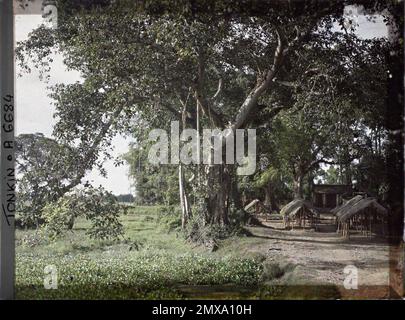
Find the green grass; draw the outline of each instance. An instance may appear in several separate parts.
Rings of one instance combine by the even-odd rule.
[[[17,297],[33,299],[42,298],[84,299],[123,298],[165,298],[182,297],[176,290],[177,285],[222,285],[231,283],[236,285],[253,286],[258,284],[261,267],[256,261],[244,259],[220,260],[213,259],[197,254],[172,255],[156,253],[139,252],[141,253],[120,258],[114,257],[99,259],[94,259],[84,254],[79,254],[59,256],[44,256],[40,258],[36,255],[18,255],[17,278]],[[44,265],[53,264],[58,267],[59,277],[58,281],[59,285],[59,290],[43,290]]]
[[[125,299],[184,298],[180,287],[201,285],[218,286],[230,285],[249,288],[258,287],[263,271],[262,259],[241,256],[235,251],[231,253],[225,249],[215,253],[209,253],[203,248],[194,246],[184,240],[177,227],[177,222],[168,211],[160,206],[130,208],[126,215],[122,216],[122,222],[125,227],[125,239],[118,242],[90,240],[85,233],[89,222],[79,219],[75,224],[74,230],[62,238],[51,242],[40,236],[33,230],[24,231],[18,230],[16,236],[16,297],[20,299]],[[44,268],[48,265],[55,265],[58,270],[58,290],[44,290]]]
[[[52,242],[34,230],[16,230],[16,299],[159,299],[204,298],[227,299],[255,298],[270,299],[334,298],[339,297],[334,287],[316,286],[280,286],[275,284],[280,278],[284,279],[295,278],[294,273],[299,267],[279,262],[275,263],[266,259],[266,241],[260,238],[243,235],[236,235],[219,241],[219,249],[213,252],[184,240],[179,227],[179,209],[156,206],[127,208],[127,213],[120,218],[125,228],[125,238],[118,242],[92,240],[85,234],[89,224],[86,220],[78,219],[72,232],[68,232],[64,237]],[[46,265],[55,265],[58,271],[58,288],[46,290],[44,286],[45,270]]]

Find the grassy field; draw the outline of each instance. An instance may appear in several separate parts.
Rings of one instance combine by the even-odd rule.
[[[176,229],[176,221],[165,216],[161,207],[138,207],[130,209],[121,219],[126,231],[125,238],[120,242],[90,240],[85,233],[87,222],[78,219],[73,230],[57,241],[51,242],[33,230],[16,230],[16,298],[21,299],[125,299],[184,298],[197,296],[202,297],[219,295],[223,298],[256,298],[259,294],[259,288],[264,272],[263,260],[260,256],[241,254],[235,247],[235,241],[228,241],[216,252],[209,252],[205,249],[188,243]],[[44,289],[44,268],[48,265],[55,265],[58,271],[58,289]]]
[[[125,238],[119,241],[102,241],[92,240],[85,234],[90,225],[84,220],[76,220],[74,229],[58,240],[52,241],[34,230],[16,230],[16,299],[186,299],[195,298],[242,299],[294,299],[341,298],[336,286],[341,282],[332,279],[343,275],[337,260],[336,268],[331,267],[330,261],[336,249],[336,234],[301,231],[287,231],[274,227],[262,226],[246,227],[247,231],[218,241],[218,249],[214,252],[185,240],[179,229],[179,213],[165,207],[128,207],[121,220],[125,228]],[[58,289],[44,289],[45,267],[53,264],[57,269]],[[364,247],[365,262],[377,256],[381,247]],[[339,248],[344,249],[349,253],[361,253],[353,249],[351,243],[342,243]],[[375,274],[375,269],[370,269],[370,275]]]

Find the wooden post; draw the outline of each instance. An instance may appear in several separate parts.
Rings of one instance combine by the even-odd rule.
[[[0,79],[1,121],[0,135],[1,147],[0,155],[1,185],[0,191],[1,205],[0,230],[0,300],[14,299],[14,270],[15,266],[14,259],[15,246],[14,239],[15,188],[14,153],[14,105],[15,101],[14,96],[14,25],[13,4],[13,0],[0,0],[0,66],[1,70]]]

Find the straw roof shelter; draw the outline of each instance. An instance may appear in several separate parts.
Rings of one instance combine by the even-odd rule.
[[[331,212],[336,215],[337,218],[349,209],[355,204],[363,199],[364,198],[360,195],[358,195],[354,197],[343,203],[332,210]]]
[[[385,226],[388,215],[388,210],[378,203],[376,199],[371,197],[369,198],[364,198],[361,196],[356,196],[334,210],[337,226],[337,232],[341,232],[344,237],[349,237],[350,229],[354,229],[360,231],[364,234],[371,235],[373,231],[376,233],[379,227],[382,233],[385,234]]]
[[[311,224],[314,224],[316,219],[318,215],[317,212],[311,202],[303,199],[295,199],[289,203],[282,208],[280,212],[284,217],[285,227],[289,226],[290,221],[297,222],[300,227],[303,221],[305,227],[305,220],[309,220]]]
[[[354,216],[360,214],[375,214],[383,216],[388,216],[388,210],[379,204],[375,198],[354,199],[362,196],[357,196],[353,198],[336,212],[337,222],[344,222],[348,220]],[[352,203],[351,200],[355,200]]]
[[[294,200],[290,202],[281,209],[280,214],[285,216],[289,216],[291,217],[297,215],[300,211],[301,210],[305,213],[309,215],[313,215],[315,212],[315,210],[313,206],[309,201],[301,199],[294,199]]]

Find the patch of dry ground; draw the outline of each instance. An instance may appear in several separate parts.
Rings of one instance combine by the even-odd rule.
[[[262,239],[252,244],[245,250],[264,254],[269,262],[274,262],[296,266],[293,271],[286,274],[272,283],[283,285],[306,286],[323,284],[336,286],[341,292],[342,297],[377,298],[382,298],[390,296],[390,281],[392,281],[392,272],[390,277],[390,260],[392,270],[393,258],[392,249],[385,239],[374,237],[367,237],[363,235],[352,235],[350,239],[345,239],[336,233],[332,220],[324,219],[317,231],[313,229],[303,229],[285,230],[282,221],[261,221],[263,226],[248,227],[254,238]],[[343,268],[351,264],[358,269],[358,280],[359,290],[346,290],[343,285],[346,275]]]

